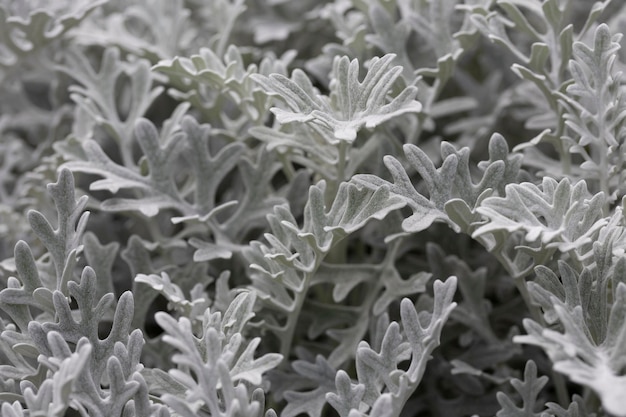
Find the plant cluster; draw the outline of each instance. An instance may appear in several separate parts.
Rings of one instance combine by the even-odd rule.
[[[0,415],[4,417],[83,416],[395,417],[399,416],[626,417],[626,82],[622,74],[626,66],[626,7],[621,1],[537,0],[56,0],[0,0]]]

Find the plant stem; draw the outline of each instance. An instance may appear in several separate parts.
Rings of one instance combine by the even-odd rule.
[[[334,179],[329,181],[326,191],[325,200],[327,207],[330,207],[336,196],[340,184],[345,181],[346,170],[347,160],[347,154],[349,147],[349,143],[345,141],[340,141],[337,147],[338,149],[338,159],[336,167],[336,175]]]
[[[287,157],[285,153],[281,152],[277,152],[278,158],[280,161],[283,167],[283,173],[284,171],[286,177],[289,181],[293,180],[296,174],[296,172],[290,159],[288,158]]]
[[[280,353],[283,357],[283,364],[289,363],[289,356],[291,351],[295,332],[300,315],[302,309],[309,289],[311,280],[315,274],[321,263],[321,254],[318,254],[315,265],[311,272],[305,273],[302,282],[302,286],[298,292],[294,291],[295,294],[294,307],[287,318],[285,334],[283,336],[280,342]]]

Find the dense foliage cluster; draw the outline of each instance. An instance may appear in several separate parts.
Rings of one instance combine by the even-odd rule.
[[[626,6],[623,1],[535,0],[20,0],[0,0],[0,413],[3,417],[84,416],[389,417],[393,416],[626,417],[626,82],[622,74],[626,66]]]

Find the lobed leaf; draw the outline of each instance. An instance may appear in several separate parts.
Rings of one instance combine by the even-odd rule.
[[[259,75],[252,76],[267,92],[279,95],[286,103],[289,110],[275,107],[271,109],[280,124],[288,124],[297,122],[311,125],[322,130],[326,139],[330,143],[341,141],[352,142],[363,127],[371,129],[388,120],[406,113],[419,113],[422,107],[415,99],[417,92],[416,87],[407,87],[390,102],[387,102],[387,93],[402,71],[401,66],[391,67],[391,62],[394,58],[393,53],[380,58],[376,57],[372,59],[364,80],[359,82],[359,67],[358,60],[349,61],[347,57],[335,58],[331,75],[330,97],[320,95],[302,71],[294,70],[291,79],[278,74],[267,77]]]
[[[503,231],[509,234],[519,231],[523,231],[525,240],[529,242],[539,241],[543,248],[556,248],[562,252],[566,252],[591,242],[595,234],[605,223],[602,208],[606,197],[601,193],[592,196],[587,190],[586,184],[583,180],[573,185],[566,178],[558,182],[550,177],[544,177],[541,188],[529,183],[511,184],[506,187],[506,195],[502,197],[490,197],[484,200],[476,211],[489,220],[473,232],[472,237],[478,237],[488,234]]]

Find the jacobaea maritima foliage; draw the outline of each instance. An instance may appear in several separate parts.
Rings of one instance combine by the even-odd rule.
[[[0,0],[0,416],[5,417],[83,416],[342,417],[626,417],[626,47],[626,5],[620,0],[208,0]]]

